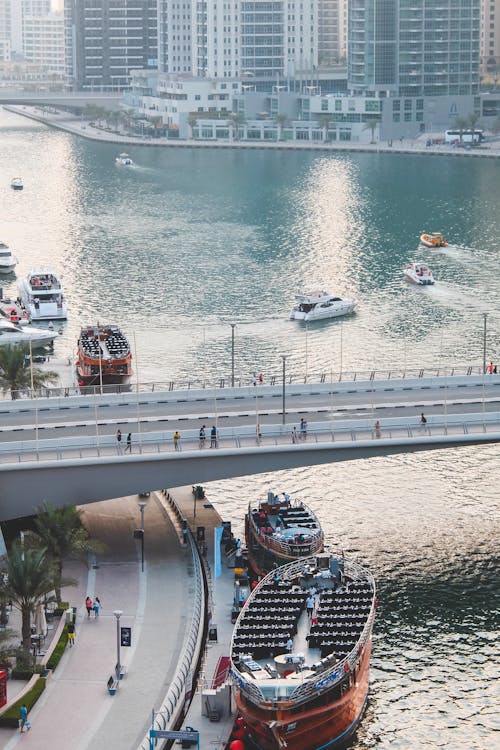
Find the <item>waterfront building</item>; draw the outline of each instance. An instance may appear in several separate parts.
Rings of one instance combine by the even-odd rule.
[[[500,64],[500,0],[481,0],[480,30],[480,49],[481,61],[483,72],[498,76],[498,68]]]
[[[320,68],[328,68],[338,63],[346,57],[347,45],[347,0],[318,0],[318,61]]]
[[[129,87],[130,71],[135,68],[146,69],[157,69],[157,0],[65,0],[66,56],[68,86],[78,90],[121,91]]]
[[[26,16],[23,25],[23,45],[24,55],[27,61],[38,64],[44,68],[48,74],[53,76],[58,75],[63,82],[65,70],[64,18],[62,13],[50,13],[45,15],[35,16]]]

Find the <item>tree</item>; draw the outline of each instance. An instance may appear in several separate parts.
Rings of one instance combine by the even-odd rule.
[[[245,122],[245,117],[242,112],[236,111],[238,112],[232,112],[227,116],[227,120],[231,128],[232,132],[232,136],[235,140],[239,140],[239,129]]]
[[[368,118],[363,129],[371,131],[371,138],[370,143],[373,144],[376,142],[374,138],[375,131],[379,125],[380,122],[380,118],[372,116],[372,117]]]
[[[21,612],[22,624],[22,645],[25,650],[29,650],[31,645],[31,615],[37,605],[54,587],[54,568],[52,563],[48,560],[45,549],[25,549],[16,541],[8,554],[4,556],[1,568],[5,580],[3,592]]]
[[[465,130],[469,127],[469,119],[464,117],[457,117],[454,124],[455,129],[459,130],[459,141],[461,145],[463,141],[463,134]]]
[[[59,508],[55,508],[48,503],[44,503],[34,520],[35,532],[26,532],[25,540],[28,547],[41,548],[46,549],[47,557],[54,565],[54,588],[58,604],[61,600],[61,589],[63,562],[65,558],[86,559],[89,552],[101,552],[104,546],[96,541],[91,540],[88,533],[81,520],[81,512],[73,505],[69,504]]]
[[[288,122],[288,116],[283,113],[278,113],[275,117],[275,121],[278,126],[278,139],[279,141],[283,140],[283,129]]]
[[[472,112],[468,117],[468,125],[473,132],[476,128],[477,124],[480,119],[480,114],[476,112]]]
[[[190,128],[191,134],[191,138],[194,139],[194,130],[198,122],[198,117],[194,114],[190,114],[188,117],[188,124]]]
[[[39,368],[26,366],[26,358],[29,357],[29,349],[25,345],[21,346],[0,346],[0,389],[5,393],[10,390],[12,401],[19,397],[19,391],[29,388],[33,385],[34,390],[50,383],[56,383],[59,377],[57,373],[53,371],[44,371]]]
[[[331,121],[330,115],[326,114],[321,114],[318,118],[318,125],[322,128],[323,132],[323,140],[325,143],[328,139],[328,128]]]

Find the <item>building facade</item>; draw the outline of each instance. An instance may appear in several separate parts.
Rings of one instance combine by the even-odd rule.
[[[494,75],[499,73],[500,59],[500,0],[481,0],[480,46],[480,50],[482,69],[484,73]]]

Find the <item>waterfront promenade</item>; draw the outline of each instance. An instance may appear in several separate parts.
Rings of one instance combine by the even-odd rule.
[[[144,509],[146,563],[144,574],[132,530],[141,526],[137,495],[95,504],[84,509],[84,520],[92,536],[107,544],[107,552],[98,558],[97,567],[90,570],[75,562],[65,565],[65,574],[77,578],[78,586],[64,590],[63,596],[77,609],[75,647],[67,649],[56,671],[48,679],[46,689],[30,714],[31,731],[22,735],[13,730],[0,729],[0,747],[9,750],[23,746],[23,750],[46,748],[53,750],[100,748],[108,750],[134,750],[140,745],[150,726],[152,707],[159,709],[175,672],[190,613],[189,593],[192,586],[189,556],[182,546],[157,493],[152,493]],[[120,625],[132,627],[132,647],[121,649],[121,661],[129,669],[115,696],[109,696],[106,684],[115,667],[117,652],[115,610],[123,610]],[[83,603],[87,595],[99,597],[103,607],[98,619],[88,617]]]
[[[270,149],[331,152],[356,152],[405,154],[415,154],[493,158],[500,158],[500,138],[489,142],[480,148],[470,149],[458,148],[448,144],[426,146],[427,139],[442,137],[442,133],[426,133],[417,139],[404,139],[397,141],[380,141],[373,143],[361,143],[353,141],[340,142],[306,141],[218,140],[211,140],[155,138],[148,138],[144,136],[133,136],[109,131],[91,124],[79,116],[60,110],[23,105],[4,105],[4,109],[45,124],[50,127],[62,130],[90,140],[102,141],[124,146],[136,145],[140,146],[182,148],[247,149]]]

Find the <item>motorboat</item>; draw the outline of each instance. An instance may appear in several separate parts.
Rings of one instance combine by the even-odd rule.
[[[438,232],[431,233],[423,233],[420,237],[420,242],[425,246],[430,248],[443,247],[447,247],[448,243],[445,239],[442,233]]]
[[[405,279],[417,285],[431,285],[435,284],[432,272],[425,262],[413,262],[403,269]]]
[[[0,315],[4,318],[15,324],[23,326],[30,324],[30,317],[26,310],[16,301],[6,298],[5,299],[0,296]]]
[[[127,153],[124,152],[118,155],[115,159],[115,163],[118,165],[127,166],[133,165],[133,161],[129,156]]]
[[[46,268],[34,268],[18,284],[19,294],[21,302],[33,321],[63,319],[67,318],[67,310],[60,281],[52,269]]]
[[[79,386],[107,384],[118,384],[126,382],[132,374],[131,364],[132,356],[129,341],[116,325],[102,325],[98,324],[94,326],[87,326],[81,329],[80,335],[77,343],[77,351],[76,368]]]
[[[24,186],[22,178],[18,177],[16,177],[11,179],[11,188],[15,190],[23,190]]]
[[[245,519],[245,531],[248,562],[255,576],[264,575],[274,568],[296,559],[323,551],[324,536],[318,519],[311,509],[300,500],[292,500],[286,492],[280,497],[269,491],[266,499],[254,505],[250,504]]]
[[[290,313],[289,320],[301,320],[307,322],[336,317],[346,315],[352,312],[357,304],[357,301],[353,299],[343,299],[326,291],[310,291],[310,292],[295,295],[295,304]]]
[[[9,246],[4,242],[0,240],[0,274],[6,274],[11,273],[14,269],[18,262],[17,258],[13,254]]]
[[[235,687],[235,700],[245,731],[245,746],[267,750],[314,750],[345,747],[353,737],[362,718],[368,695],[372,631],[376,609],[375,581],[369,571],[341,554],[322,553],[294,561],[271,572],[259,582],[243,604],[233,631],[230,650],[231,663],[230,675]]]
[[[57,337],[58,333],[52,329],[45,328],[41,328],[29,325],[22,327],[0,316],[0,345],[23,345],[29,347],[38,348],[52,345],[55,338]]]

